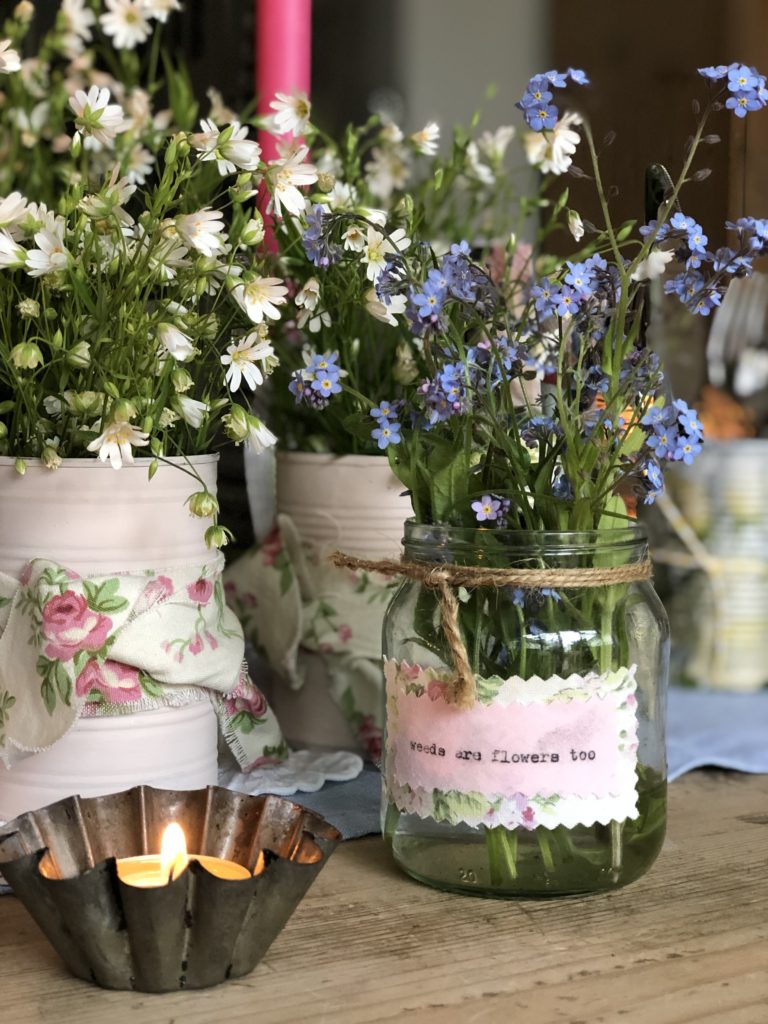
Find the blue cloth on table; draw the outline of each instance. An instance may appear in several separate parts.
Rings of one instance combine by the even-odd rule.
[[[751,773],[768,773],[768,690],[746,694],[671,687],[669,692],[667,744],[670,780],[698,767],[711,766]]]

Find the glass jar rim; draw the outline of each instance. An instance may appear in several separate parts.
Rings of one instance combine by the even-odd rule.
[[[504,547],[517,549],[528,548],[549,549],[562,554],[572,551],[594,548],[627,549],[648,543],[647,531],[640,523],[625,527],[579,531],[497,529],[483,526],[459,527],[420,523],[412,518],[405,521],[403,544],[408,547],[448,542],[452,545],[476,545],[480,536],[491,538]]]

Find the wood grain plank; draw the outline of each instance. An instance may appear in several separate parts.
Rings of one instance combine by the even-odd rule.
[[[157,996],[105,992],[69,978],[21,906],[12,898],[0,898],[0,1019],[18,1024],[139,1024],[160,1022],[258,1024],[379,1024],[396,1021],[417,1024],[475,1024],[511,1021],[522,1024],[764,1024],[768,1018],[768,777],[698,771],[671,786],[669,836],[657,865],[645,878],[626,889],[603,896],[508,902],[473,899],[435,892],[400,875],[378,838],[347,843],[339,850],[262,964],[251,976],[210,991]]]

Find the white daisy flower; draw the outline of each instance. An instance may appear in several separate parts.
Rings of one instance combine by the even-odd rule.
[[[177,410],[186,423],[196,429],[201,426],[209,410],[208,404],[202,401],[196,400],[182,394],[177,394],[172,400]]]
[[[24,267],[26,263],[27,251],[17,243],[4,228],[0,232],[0,268],[17,269]]]
[[[375,282],[385,267],[388,255],[397,252],[404,252],[410,244],[410,240],[403,229],[395,229],[388,238],[369,225],[367,233],[366,245],[363,251],[362,262],[367,264],[366,275],[369,281]]]
[[[366,244],[366,237],[360,226],[352,224],[343,234],[343,246],[345,250],[358,252],[362,252]]]
[[[380,133],[380,138],[390,144],[398,144],[403,141],[404,135],[402,131],[395,122],[389,121],[382,126]]]
[[[113,37],[114,46],[118,49],[132,50],[139,44],[145,42],[151,33],[151,28],[144,5],[141,0],[105,0],[108,13],[102,14],[99,19],[103,31],[109,36]]]
[[[173,11],[180,11],[181,7],[180,0],[143,0],[142,6],[148,17],[154,18],[162,23],[166,23],[169,16]]]
[[[206,207],[191,214],[176,216],[175,223],[179,234],[186,244],[207,256],[211,256],[224,249],[225,240],[221,237],[225,228],[222,212]]]
[[[251,321],[257,324],[262,323],[265,318],[276,320],[280,319],[280,313],[276,306],[282,305],[286,302],[287,288],[280,279],[272,277],[257,277],[249,281],[238,285],[232,290],[232,296],[246,313]]]
[[[238,390],[243,380],[253,392],[265,379],[266,362],[275,358],[274,350],[269,342],[260,338],[258,332],[253,332],[237,343],[228,346],[226,354],[221,356],[221,364],[228,367],[225,378],[231,391]],[[262,362],[262,366],[256,365]]]
[[[32,149],[38,144],[48,121],[50,109],[49,102],[41,101],[28,112],[19,108],[12,112],[13,118],[20,132],[21,141],[25,148]],[[67,136],[67,147],[71,142]]]
[[[295,302],[298,307],[307,309],[311,311],[317,307],[320,297],[320,285],[317,278],[311,277],[304,285],[295,298]]]
[[[308,152],[307,147],[300,147],[284,159],[271,163],[265,174],[268,187],[271,193],[276,215],[282,218],[282,206],[293,216],[299,216],[305,210],[305,197],[298,187],[312,184],[317,181],[317,169],[311,164],[303,162]]]
[[[514,126],[499,126],[494,132],[485,130],[477,139],[477,145],[480,151],[490,160],[494,163],[499,163],[503,160],[507,147],[515,136],[516,132]]]
[[[25,217],[27,210],[27,200],[17,190],[0,199],[0,228],[10,228],[19,224]]]
[[[250,450],[256,454],[258,454],[275,445],[277,441],[277,437],[268,429],[264,423],[255,416],[248,415],[248,431],[246,439],[246,443]]]
[[[539,169],[543,173],[564,174],[572,164],[572,157],[580,140],[580,134],[573,128],[583,123],[580,114],[569,112],[560,119],[552,130],[546,134],[535,132],[526,133],[523,140],[528,162]]]
[[[302,309],[297,318],[297,325],[301,330],[306,326],[310,333],[317,333],[324,327],[329,327],[332,322],[330,314],[325,310],[317,310],[316,312],[306,309]]]
[[[404,313],[408,301],[406,295],[397,295],[391,296],[388,305],[381,301],[376,294],[375,288],[371,288],[366,294],[366,308],[369,313],[378,320],[391,326],[399,326],[395,316]]]
[[[270,119],[275,134],[284,134],[301,135],[308,129],[311,112],[311,104],[307,95],[300,90],[292,94],[277,92],[274,100],[270,101],[270,108],[276,112]]]
[[[11,39],[0,40],[0,73],[7,74],[21,70],[21,61],[19,55],[15,50],[11,48]]]
[[[468,145],[465,152],[465,167],[468,175],[483,184],[489,186],[494,184],[495,178],[492,169],[480,160],[480,151],[477,143],[473,140]]]
[[[160,323],[157,328],[157,337],[170,355],[178,361],[183,361],[195,354],[195,347],[189,336],[173,325],[168,323]]]
[[[95,13],[86,4],[86,0],[62,0],[58,17],[63,26],[63,45],[66,56],[70,59],[77,57],[83,52],[86,43],[92,39],[92,29],[96,21]]]
[[[149,253],[148,261],[151,269],[159,274],[160,278],[166,282],[175,278],[177,270],[185,268],[189,266],[188,250],[178,237],[172,236],[166,239]],[[142,244],[147,245],[146,239]]]
[[[87,451],[98,452],[99,459],[104,462],[108,459],[114,469],[120,469],[123,464],[133,464],[134,460],[132,448],[146,446],[149,440],[149,435],[126,421],[115,421],[106,427],[100,435],[87,446]]]
[[[129,180],[137,185],[142,185],[146,183],[147,179],[152,174],[154,163],[154,158],[151,152],[144,147],[140,143],[136,143],[131,149],[126,160],[126,175]]]
[[[340,210],[350,210],[356,205],[358,197],[357,190],[351,185],[337,180],[330,192],[326,194],[325,199],[330,208],[335,211]]]
[[[424,128],[417,132],[411,134],[410,139],[418,152],[423,155],[428,156],[434,156],[438,150],[438,143],[440,136],[440,126],[435,122],[429,122]]]
[[[223,176],[236,173],[237,170],[254,171],[258,169],[261,150],[259,143],[247,138],[248,128],[235,120],[228,130],[221,131],[212,120],[202,119],[200,123],[202,131],[191,136],[190,140],[194,148],[201,153],[200,160],[204,162],[215,160],[219,173]],[[222,134],[229,136],[222,141]]]
[[[386,148],[377,146],[371,150],[371,159],[364,167],[368,187],[373,195],[386,202],[395,190],[404,188],[408,181],[409,176],[408,155],[407,150],[401,146],[395,146]]]
[[[76,133],[86,138],[91,137],[104,146],[110,146],[116,135],[127,127],[122,107],[118,104],[109,104],[110,94],[109,89],[92,85],[87,92],[78,89],[73,96],[69,98],[69,104],[75,115]]]
[[[34,240],[38,248],[27,251],[26,265],[29,276],[37,277],[63,269],[67,266],[69,254],[64,245],[62,224],[61,231],[52,231],[46,228],[34,234]]]

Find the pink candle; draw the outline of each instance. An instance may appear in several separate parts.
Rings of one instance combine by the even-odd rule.
[[[300,90],[309,95],[311,66],[311,22],[312,0],[256,0],[256,90],[258,98],[258,114],[271,114],[270,104],[278,91],[289,94]],[[275,136],[262,131],[260,137],[264,158],[273,159],[278,156]]]

